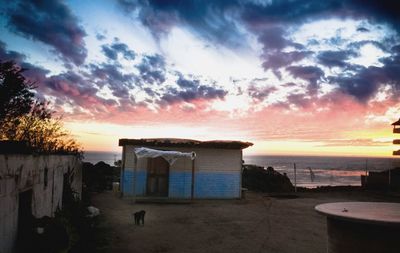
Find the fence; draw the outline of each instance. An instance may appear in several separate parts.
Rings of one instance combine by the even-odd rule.
[[[348,185],[357,186],[361,186],[361,175],[367,175],[371,172],[380,172],[395,168],[400,168],[400,159],[384,158],[369,158],[347,157],[307,157],[285,156],[245,156],[244,160],[246,164],[253,164],[266,167],[272,167],[281,174],[286,173],[292,183],[300,187],[313,188],[319,186],[343,186]]]

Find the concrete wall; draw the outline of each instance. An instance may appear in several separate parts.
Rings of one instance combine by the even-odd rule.
[[[37,218],[44,216],[53,216],[57,208],[62,206],[63,176],[69,170],[74,172],[72,186],[80,197],[82,189],[82,181],[81,162],[77,157],[70,155],[34,155],[0,154],[0,252],[7,253],[13,251],[17,233],[19,193],[28,190],[32,190],[32,214]],[[47,173],[47,179],[44,178]]]
[[[182,151],[180,152],[190,152],[194,151],[196,153],[195,166],[195,171],[194,198],[240,198],[241,194],[241,177],[242,155],[242,150],[238,149],[191,148],[180,148],[158,147],[154,149]],[[192,161],[188,158],[179,158],[174,164],[170,166],[169,177],[169,198],[191,198],[192,169]],[[134,194],[133,190],[135,173],[134,171],[136,159],[133,150],[135,146],[125,146],[125,169],[121,180],[124,196],[130,196]],[[146,196],[147,168],[147,158],[137,160],[136,174],[137,180],[135,191],[136,196]]]

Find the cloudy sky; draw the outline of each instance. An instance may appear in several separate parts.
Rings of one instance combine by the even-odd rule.
[[[205,140],[218,139],[230,139],[254,142],[254,146],[244,154],[290,154],[391,156],[393,138],[390,123],[400,118],[400,22],[399,7],[389,0],[340,0],[332,1],[308,0],[229,0],[211,1],[189,0],[114,0],[82,1],[78,0],[28,1],[0,1],[0,61],[13,60],[27,70],[24,75],[37,83],[37,97],[50,101],[58,114],[63,115],[66,126],[87,150],[118,150],[118,138],[174,137]]]

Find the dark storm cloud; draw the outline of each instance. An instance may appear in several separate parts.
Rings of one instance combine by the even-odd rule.
[[[386,83],[389,79],[385,73],[384,69],[378,67],[372,66],[367,68],[361,67],[360,71],[353,75],[347,76],[342,76],[330,77],[330,82],[337,83],[342,91],[353,96],[362,102],[367,102],[377,91],[381,84]]]
[[[115,64],[107,64],[103,64],[95,65],[94,64],[90,65],[91,75],[96,84],[101,87],[106,85],[112,90],[112,94],[118,98],[125,98],[129,97],[129,91],[132,87],[132,84],[136,78],[136,76],[131,74],[124,74],[122,73],[119,65]]]
[[[285,31],[283,27],[278,26],[274,26],[272,27],[268,27],[262,30],[259,37],[258,36],[258,41],[264,46],[264,50],[280,50],[291,44],[291,41],[287,40],[284,35]]]
[[[399,96],[400,90],[400,45],[397,45],[391,48],[392,53],[391,56],[386,58],[382,60],[383,65],[384,63],[383,69],[388,79],[389,84],[393,85],[395,89],[393,89],[397,92],[393,95],[397,97]]]
[[[378,41],[370,40],[361,40],[363,41],[358,41],[350,43],[349,43],[348,47],[352,49],[353,50],[357,50],[364,46],[369,44],[374,46],[382,50],[382,51],[386,51],[387,50],[386,46],[382,43]]]
[[[291,66],[287,68],[286,68],[291,74],[292,76],[314,83],[319,80],[324,76],[324,73],[320,68],[312,66]]]
[[[302,79],[309,82],[308,88],[310,92],[315,92],[318,87],[318,82],[324,77],[324,73],[320,68],[312,66],[291,66],[286,68],[286,69],[293,77]]]
[[[79,112],[81,115],[84,108],[86,116],[107,113],[108,108],[117,106],[117,101],[110,99],[105,99],[98,96],[97,93],[99,90],[91,81],[74,72],[69,71],[46,78],[38,89],[44,94],[56,97],[56,105],[60,111],[63,110],[63,105],[72,105],[74,112]]]
[[[138,0],[118,0],[118,2],[122,8],[126,13],[130,13],[132,11],[136,10],[136,9],[138,6]]]
[[[64,59],[72,61],[75,65],[81,65],[85,60],[87,53],[83,39],[86,35],[85,31],[78,23],[77,17],[73,15],[71,11],[63,1],[57,0],[52,1],[20,1],[7,10],[9,28],[14,32],[22,35],[33,40],[37,40],[49,45],[55,49]]]
[[[56,99],[52,104],[58,113],[63,113],[63,105],[69,104],[74,107],[74,111],[78,111],[82,108],[89,110],[89,113],[96,113],[96,111],[103,107],[116,106],[117,102],[112,99],[105,99],[97,96],[98,86],[90,80],[96,79],[94,75],[85,75],[81,73],[70,71],[65,72],[55,75],[50,75],[50,71],[41,67],[30,63],[26,61],[26,56],[20,53],[13,51],[7,51],[4,43],[0,41],[0,61],[10,60],[13,61],[18,65],[25,70],[23,74],[26,78],[34,83],[36,87],[36,97],[41,100],[45,99],[45,96],[51,96]]]
[[[358,30],[356,31],[363,32],[369,32],[370,30],[364,27],[360,27],[356,29]]]
[[[127,60],[134,60],[135,58],[135,53],[134,51],[129,49],[129,48],[126,44],[119,42],[114,42],[113,44],[109,45],[102,45],[102,50],[105,56],[112,60],[116,60],[118,59],[118,55],[120,54]]]
[[[151,97],[155,97],[159,95],[158,93],[153,90],[153,89],[149,87],[146,87],[142,89],[147,93],[145,94],[149,95]]]
[[[46,75],[50,72],[49,71],[45,69],[27,62],[26,61],[26,57],[25,55],[15,51],[10,50],[12,51],[6,49],[6,45],[4,42],[0,41],[0,61],[12,61],[17,64],[22,68],[26,70],[23,73],[24,76],[32,81],[32,82],[39,83],[46,79]]]
[[[6,44],[2,41],[0,39],[0,60],[3,61],[13,61],[17,63],[19,63],[23,62],[26,58],[26,56],[15,51],[10,51],[6,49]]]
[[[139,71],[140,75],[140,79],[141,79],[143,83],[152,84],[163,84],[166,79],[165,74],[166,76],[166,66],[164,57],[158,54],[154,54],[156,55],[145,55],[142,59],[141,63],[137,66],[136,66]]]
[[[396,45],[391,48],[391,52],[398,56],[400,55],[400,45]]]
[[[299,61],[313,54],[305,49],[303,45],[292,43],[287,35],[288,28],[300,25],[314,20],[330,18],[349,18],[367,20],[372,23],[386,23],[391,24],[393,28],[398,30],[400,26],[400,15],[395,15],[398,8],[396,1],[385,0],[381,1],[365,0],[335,0],[331,1],[309,0],[258,1],[252,0],[221,0],[205,2],[193,0],[180,1],[144,0],[133,1],[125,0],[119,0],[120,5],[128,12],[133,10],[139,12],[139,18],[146,27],[157,37],[163,34],[167,34],[173,26],[182,26],[191,28],[196,33],[208,41],[230,47],[244,45],[243,37],[241,27],[254,34],[263,47],[261,56],[263,69],[270,69],[280,78],[280,73],[278,69]],[[319,62],[327,67],[337,66],[342,67],[348,57],[342,53],[325,52],[318,57]],[[330,39],[329,43],[335,45],[341,45],[345,42],[338,36]],[[367,28],[359,27],[358,32],[367,32]],[[292,50],[282,50],[291,46]]]
[[[233,47],[244,46],[245,42],[242,37],[238,36],[241,32],[236,23],[237,20],[236,13],[237,8],[240,4],[235,1],[210,1],[206,2],[200,1],[182,1],[178,0],[168,1],[156,0],[144,1],[135,1],[119,0],[121,7],[125,10],[135,11],[139,10],[139,17],[143,25],[149,28],[153,35],[157,38],[168,33],[175,25],[182,25],[191,28],[193,32],[203,37],[211,42],[218,43],[222,42],[226,45]]]
[[[62,93],[68,96],[81,96],[83,95],[92,96],[99,90],[86,82],[83,77],[73,72],[67,72],[61,74],[52,76],[48,78],[45,82],[46,86],[56,92]]]
[[[171,1],[157,0],[119,0],[119,4],[126,12],[138,11],[142,23],[146,26],[157,36],[168,33],[173,26],[189,26],[196,32],[208,40],[230,46],[243,44],[240,39],[240,30],[237,23],[243,23],[252,30],[258,30],[266,26],[278,25],[299,24],[320,18],[335,17],[347,17],[359,19],[367,19],[372,22],[386,22],[392,24],[395,29],[399,29],[400,18],[397,12],[399,6],[396,1],[386,0],[379,1],[371,0],[335,0],[331,1],[307,0],[258,1],[248,0],[219,0],[206,2],[194,0],[175,0]]]
[[[347,72],[339,74],[338,76],[328,77],[329,82],[337,84],[342,91],[355,97],[361,102],[366,102],[375,95],[379,88],[383,85],[391,85],[393,88],[393,98],[399,100],[400,88],[400,44],[391,48],[390,56],[380,60],[383,65],[379,67],[373,66],[366,67],[358,65],[348,65],[346,68]]]
[[[399,29],[400,19],[398,13],[399,5],[397,1],[387,0],[378,1],[374,0],[335,0],[331,1],[309,0],[284,0],[280,1],[269,1],[266,5],[259,1],[247,1],[242,7],[242,19],[252,26],[258,26],[267,23],[279,23],[288,24],[308,22],[315,19],[335,17],[344,18],[366,19],[372,22],[382,22],[391,24],[395,29]],[[239,0],[239,2],[244,2]]]
[[[119,65],[113,64],[108,64],[104,63],[102,64],[97,65],[91,64],[90,66],[91,72],[93,77],[104,80],[125,83],[129,83],[133,80],[134,76],[133,75],[125,74],[122,73]]]
[[[280,52],[274,51],[276,52],[262,54],[263,61],[262,66],[265,70],[270,69],[276,70],[282,67],[291,65],[293,63],[300,61],[308,56],[312,54],[312,52],[308,51],[300,51],[284,52]]]
[[[285,29],[281,26],[271,26],[273,27],[259,28],[258,26],[254,32],[258,34],[258,40],[263,46],[262,53],[261,57],[264,62],[262,63],[262,67],[266,70],[270,69],[274,70],[277,76],[280,77],[280,74],[276,70],[282,67],[290,65],[295,62],[299,61],[312,54],[312,52],[304,50],[304,46],[293,42],[285,38]],[[282,52],[282,48],[283,49],[289,47],[293,47],[292,51],[286,52]]]
[[[196,100],[204,100],[223,99],[228,92],[213,85],[209,85],[203,84],[199,80],[195,79],[187,79],[181,75],[180,75],[176,83],[179,87],[179,89],[172,87],[167,87],[163,94],[160,98],[159,104],[163,106],[168,105],[184,102],[192,102]]]
[[[348,65],[345,61],[349,59],[351,56],[355,56],[356,55],[353,51],[345,50],[343,51],[324,51],[320,52],[317,58],[319,62],[320,63],[325,66],[330,67],[344,67]]]
[[[383,22],[391,24],[393,28],[399,31],[400,27],[400,18],[399,14],[400,4],[398,1],[388,0],[352,0],[348,2],[348,8],[352,8],[354,17],[362,16],[360,17],[367,17],[371,21]]]

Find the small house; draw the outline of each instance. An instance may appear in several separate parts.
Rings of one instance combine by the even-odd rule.
[[[183,139],[120,139],[119,144],[122,148],[122,166],[120,187],[123,197],[151,197],[177,199],[232,199],[241,197],[241,174],[243,157],[242,150],[253,145],[253,143],[237,141],[202,141]]]

